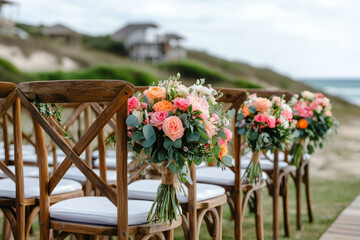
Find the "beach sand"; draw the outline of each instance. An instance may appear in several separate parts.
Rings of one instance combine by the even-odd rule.
[[[312,157],[311,165],[310,169],[312,178],[313,177],[332,179],[337,179],[345,177],[360,177],[360,122],[356,123],[350,124],[342,124],[338,129],[338,134],[330,137],[326,142],[323,149],[316,149]]]

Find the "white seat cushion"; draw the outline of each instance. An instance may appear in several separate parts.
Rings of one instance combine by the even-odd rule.
[[[56,187],[53,192],[52,195],[54,195],[71,192],[79,190],[82,190],[82,185],[79,183],[75,181],[66,179],[62,179]],[[24,180],[24,184],[25,198],[39,197],[40,195],[39,184],[39,179],[37,178],[31,178],[25,177]],[[0,197],[11,198],[15,198],[16,196],[15,182],[8,178],[5,178],[0,180]]]
[[[64,176],[65,179],[69,179],[77,181],[83,184],[84,183],[86,182],[86,178],[84,174],[76,167],[71,167],[66,173]],[[116,170],[107,170],[107,175],[106,173],[107,178],[107,182],[116,182]],[[100,171],[101,170],[97,169],[92,170],[99,176],[100,176]]]
[[[38,177],[39,175],[39,168],[36,166],[25,166],[27,165],[23,166],[23,173],[24,177]],[[13,173],[15,173],[15,166],[13,165],[9,166],[8,165],[9,170]],[[7,178],[7,176],[4,172],[0,170],[0,178]]]
[[[204,167],[196,169],[196,177],[198,182],[208,183],[217,185],[230,186],[234,186],[235,184],[235,174],[231,169],[227,168],[226,167],[224,171],[220,168],[216,167]],[[241,169],[241,177],[242,179],[245,173],[245,169]],[[267,177],[266,173],[262,172],[262,175],[263,179],[267,179]]]
[[[272,161],[268,160],[261,159],[260,161],[261,169],[264,170],[272,170],[274,167],[274,165]],[[251,161],[249,160],[243,160],[242,158],[241,163],[241,167],[242,169],[246,169],[249,165]],[[290,166],[292,166],[283,161],[279,161],[278,163],[279,169],[282,169],[287,167]]]
[[[143,180],[136,181],[128,185],[128,197],[132,199],[136,199],[149,200],[154,201],[156,197],[158,188],[161,183],[161,180],[156,180],[149,179]],[[225,189],[219,186],[208,184],[197,183],[196,187],[197,193],[197,201],[201,201],[209,199],[223,195],[225,193]],[[186,196],[181,192],[177,194],[180,203],[188,203],[187,193],[188,189],[183,183],[183,187],[186,193]]]
[[[117,225],[117,208],[105,197],[80,197],[66,200],[56,203],[50,207],[50,217],[54,219],[72,222],[86,223],[90,224],[109,225],[113,226]],[[153,203],[154,202],[148,201],[132,200],[128,200],[128,225],[137,225],[147,223],[146,219]]]
[[[106,161],[106,165],[108,168],[115,169],[116,167],[116,157],[117,156],[113,157],[106,156],[105,161]],[[94,167],[99,168],[99,159],[96,159],[93,164]],[[128,154],[128,159],[127,157],[128,165],[133,159],[132,160],[132,155]]]
[[[108,157],[116,157],[116,151],[114,150],[107,150],[105,155]],[[92,154],[93,158],[97,158],[95,159],[99,158],[99,151],[97,150],[93,151]],[[129,156],[131,155],[132,157],[132,152],[128,152]]]

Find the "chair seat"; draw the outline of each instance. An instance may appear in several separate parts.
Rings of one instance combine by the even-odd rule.
[[[274,166],[274,163],[271,161],[266,159],[261,159],[260,161],[261,169],[265,171],[273,170]],[[251,161],[252,160],[246,159],[241,159],[241,167],[242,169],[246,169],[249,165]],[[279,161],[278,163],[279,169],[284,169],[288,167],[292,168],[293,166],[283,161]]]
[[[116,156],[106,156],[106,164],[107,168],[114,169],[116,168]],[[93,165],[95,168],[99,168],[99,159],[96,159],[93,164]],[[127,158],[128,164],[133,160],[132,157],[133,155],[129,153]]]
[[[39,175],[39,168],[36,166],[25,166],[27,165],[23,166],[23,173],[24,177],[38,177]],[[13,173],[15,173],[15,166],[13,165],[9,166],[8,165],[8,169]],[[4,172],[0,170],[0,178],[6,178],[8,177]]]
[[[128,197],[132,199],[150,200],[154,201],[156,197],[158,188],[161,183],[161,180],[145,179],[147,180],[142,180],[136,181],[128,185]],[[225,189],[219,186],[209,184],[197,183],[196,188],[197,191],[196,196],[198,202],[217,197],[225,194]],[[177,194],[180,203],[188,203],[187,193],[188,189],[183,183],[183,187],[186,193],[186,196],[181,192]]]
[[[105,197],[80,197],[66,200],[56,203],[50,207],[50,217],[57,220],[61,220],[69,222],[74,222],[92,224],[106,225],[117,226],[117,208]],[[149,201],[133,200],[128,200],[128,225],[137,225],[147,223],[146,219],[153,203],[154,202]]]
[[[86,182],[86,178],[84,174],[76,167],[71,167],[66,173],[64,176],[65,179],[70,179],[76,181],[77,181],[83,184]],[[108,182],[116,182],[116,170],[107,170],[107,175],[106,173],[107,181]],[[100,170],[98,169],[93,169],[94,172],[99,176],[100,176]]]
[[[221,168],[215,167],[204,167],[196,169],[196,178],[198,182],[213,184],[217,185],[230,186],[234,186],[235,184],[235,174],[231,169],[227,168],[225,169],[227,170],[222,170]],[[245,169],[241,169],[241,177],[242,179],[245,173]],[[267,177],[266,173],[262,172],[262,176],[264,180],[268,178]]]
[[[76,181],[64,179],[59,182],[59,183],[54,190],[52,194],[53,195],[61,194],[66,193],[82,190],[82,185]],[[38,197],[40,196],[39,183],[39,179],[37,178],[32,178],[24,177],[24,184],[25,198],[29,198]],[[8,178],[5,178],[0,180],[0,197],[9,198],[14,198],[16,197],[16,193],[15,182]]]

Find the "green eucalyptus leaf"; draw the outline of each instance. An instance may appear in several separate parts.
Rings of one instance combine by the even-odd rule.
[[[155,136],[155,132],[153,126],[152,126],[149,124],[145,125],[143,128],[143,132],[145,139],[150,139],[154,134]]]
[[[126,124],[130,127],[135,127],[139,125],[139,122],[137,117],[133,115],[129,115],[126,120]]]

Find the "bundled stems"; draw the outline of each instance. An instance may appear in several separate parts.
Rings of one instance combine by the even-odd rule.
[[[293,164],[297,167],[299,167],[300,164],[304,153],[303,139],[301,139],[296,143],[294,144],[293,149]]]
[[[262,178],[262,172],[261,168],[260,163],[261,152],[254,151],[252,156],[250,164],[247,168],[245,172],[245,174],[248,178],[249,182],[251,182],[252,183],[255,179],[255,182],[261,182]]]
[[[168,164],[168,160],[161,163],[162,175],[162,182],[158,189],[157,196],[150,210],[147,220],[150,222],[164,222],[165,224],[172,223],[174,219],[177,220],[179,215],[181,215],[181,211],[178,200],[177,195],[177,188],[179,184],[178,180],[177,175],[165,166]]]

